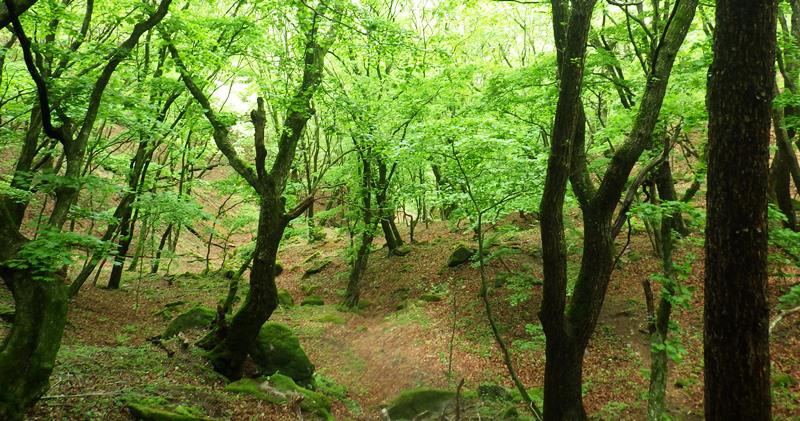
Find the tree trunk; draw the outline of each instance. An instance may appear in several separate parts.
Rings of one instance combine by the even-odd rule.
[[[121,218],[119,228],[120,226],[119,242],[117,246],[116,254],[114,257],[112,269],[109,280],[107,285],[108,289],[119,289],[121,283],[121,279],[125,261],[132,239],[133,234],[131,231],[132,222],[131,221],[131,211],[130,206],[128,206]]]
[[[794,230],[798,229],[796,214],[791,196],[791,182],[789,165],[784,153],[781,149],[777,149],[769,173],[770,194],[783,215],[786,217],[785,227]]]
[[[359,247],[350,272],[345,296],[344,305],[349,308],[357,308],[360,297],[360,289],[361,281],[366,270],[371,246],[373,238],[371,234],[364,232],[361,237]]]
[[[707,420],[770,420],[771,414],[769,336],[768,332],[769,310],[767,299],[767,183],[776,40],[776,1],[717,0],[713,63],[709,72],[708,96],[709,124],[707,218],[706,237],[704,341],[705,415]]]
[[[587,416],[582,403],[582,364],[584,351],[579,349],[566,332],[561,335],[552,338],[548,337],[546,343],[546,351],[544,394],[544,420],[586,420]],[[553,403],[556,398],[558,403]]]
[[[4,268],[0,274],[11,291],[15,302],[15,316],[13,328],[0,349],[0,419],[12,421],[22,420],[27,409],[35,403],[49,388],[49,378],[54,366],[66,320],[67,306],[67,295],[62,276],[54,276],[48,280],[32,279],[30,272],[13,270]]]
[[[260,211],[254,259],[250,275],[250,290],[242,306],[232,319],[226,337],[214,346],[208,356],[216,371],[231,379],[241,378],[243,364],[263,324],[267,321],[278,305],[275,269],[278,249],[286,225],[282,208],[279,204],[280,199],[276,200],[263,199]]]
[[[553,26],[558,40],[560,88],[544,190],[541,203],[541,230],[544,278],[542,306],[539,316],[546,336],[546,357],[544,403],[544,420],[586,420],[581,397],[581,380],[582,354],[575,345],[564,312],[566,307],[567,259],[563,219],[563,208],[567,182],[570,172],[570,141],[575,132],[580,102],[586,47],[594,0],[574,1],[569,19],[568,34],[563,32],[566,15],[566,2],[554,2],[553,13]]]
[[[673,242],[672,237],[673,225],[679,212],[672,214],[663,213],[661,217],[660,234],[663,277],[662,282],[658,310],[654,312],[653,296],[649,281],[645,281],[646,295],[648,302],[648,330],[650,334],[651,348],[651,362],[647,414],[648,421],[660,421],[664,420],[665,406],[666,385],[668,374],[668,357],[665,345],[667,338],[672,307],[671,299],[674,295],[676,281],[673,269]],[[660,201],[673,201],[677,200],[669,162],[668,159],[659,169],[655,179]]]
[[[169,224],[162,235],[160,239],[158,247],[156,252],[155,257],[151,265],[150,273],[155,274],[158,272],[163,251],[166,245],[173,228],[173,224]]]

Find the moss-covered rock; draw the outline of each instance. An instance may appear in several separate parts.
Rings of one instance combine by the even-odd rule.
[[[402,245],[394,249],[393,254],[396,256],[405,256],[409,254],[412,250],[410,246],[408,245]]]
[[[295,302],[291,294],[285,289],[278,289],[278,301],[281,306],[288,307],[294,306]]]
[[[281,374],[276,374],[262,379],[245,379],[237,381],[228,385],[225,389],[230,392],[247,394],[274,404],[283,404],[299,400],[299,405],[302,410],[321,418],[328,420],[334,420],[330,413],[331,401],[321,393],[315,392],[298,385],[290,378]]]
[[[321,259],[313,262],[306,270],[302,278],[306,278],[310,276],[321,272],[331,263],[331,259]]]
[[[303,299],[301,303],[302,306],[319,306],[324,305],[324,301],[321,296],[316,295],[312,295]]]
[[[269,375],[276,373],[280,373],[290,377],[301,384],[308,385],[312,381],[315,368],[308,358],[299,341],[289,328],[281,324],[273,322],[267,322],[262,327],[254,345],[250,352],[251,357],[260,369],[262,374]]]
[[[503,387],[499,385],[492,383],[484,383],[479,385],[477,392],[478,396],[483,400],[504,401],[512,401],[513,399],[511,394]]]
[[[128,407],[131,413],[136,420],[147,421],[210,421],[212,419],[200,416],[169,411],[162,408],[141,403],[132,403],[128,403]]]
[[[205,328],[209,327],[212,324],[216,317],[216,312],[210,309],[203,307],[196,307],[176,317],[168,326],[162,336],[165,339],[171,338],[179,333],[190,329]]]
[[[455,267],[469,262],[472,257],[476,252],[476,250],[465,246],[466,245],[461,244],[456,247],[452,253],[448,260],[448,267]]]
[[[404,391],[392,400],[387,409],[389,417],[393,420],[434,419],[438,419],[448,406],[452,405],[455,397],[455,393],[451,391],[426,388],[419,388]]]
[[[420,300],[427,302],[437,302],[442,300],[442,298],[440,295],[431,293],[426,293],[419,296]]]

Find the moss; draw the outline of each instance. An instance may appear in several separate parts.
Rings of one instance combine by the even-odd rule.
[[[145,421],[210,421],[210,419],[200,416],[183,413],[169,411],[162,408],[141,403],[128,403],[128,407],[135,419]],[[179,411],[182,412],[190,412],[188,411]]]
[[[797,380],[796,380],[789,374],[780,373],[772,375],[772,383],[774,387],[779,388],[789,388],[794,386],[798,384]]]
[[[260,379],[245,379],[237,381],[228,385],[225,389],[230,392],[247,394],[274,404],[285,404],[293,401],[297,398],[301,398],[299,405],[302,410],[318,416],[328,420],[334,420],[330,413],[331,401],[321,393],[315,392],[298,385],[290,378],[281,374],[275,374],[266,378]]]
[[[454,250],[448,260],[448,267],[455,267],[467,263],[477,251],[464,245],[458,245]]]
[[[288,307],[294,306],[294,299],[290,293],[285,289],[278,289],[278,301],[281,306]]]
[[[311,296],[304,298],[301,303],[302,306],[319,306],[324,305],[324,301],[321,296],[315,295],[311,295]]]
[[[332,379],[326,376],[321,375],[317,373],[314,377],[315,390],[326,395],[334,398],[338,400],[344,400],[347,396],[347,388],[337,383]]]
[[[216,313],[212,310],[204,307],[196,307],[176,317],[168,326],[162,336],[162,338],[167,339],[187,330],[199,328],[206,328],[212,324],[216,317]]]
[[[399,256],[405,256],[409,254],[412,250],[410,246],[408,245],[404,245],[397,247],[393,252],[394,255]]]
[[[300,289],[303,294],[307,296],[314,294],[317,290],[319,290],[320,286],[318,285],[302,284],[304,285],[300,285]]]
[[[452,402],[456,394],[452,391],[424,388],[414,389],[403,391],[390,403],[387,409],[389,417],[394,420],[404,420],[419,419],[421,415],[425,414],[429,418],[437,418]]]
[[[357,306],[359,310],[363,310],[367,308],[372,305],[372,302],[369,300],[362,298],[360,298]]]
[[[484,383],[479,385],[477,392],[478,396],[482,399],[486,400],[490,400],[511,401],[512,397],[510,393],[503,387],[499,385],[491,383]]]
[[[269,375],[276,373],[281,373],[290,377],[301,384],[309,384],[312,380],[315,368],[306,355],[297,338],[288,327],[278,323],[268,322],[263,325],[257,338],[256,342],[251,350],[250,355],[261,370],[262,374]]]
[[[442,297],[436,294],[429,293],[425,293],[420,296],[420,300],[427,302],[437,302],[442,300]]]
[[[331,259],[321,259],[312,263],[306,270],[303,276],[305,278],[310,276],[321,272],[331,263]]]
[[[323,323],[329,323],[337,325],[342,325],[346,323],[345,319],[341,316],[337,314],[326,314],[313,319],[313,321]]]

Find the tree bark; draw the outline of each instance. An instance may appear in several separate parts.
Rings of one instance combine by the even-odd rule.
[[[544,278],[542,303],[540,317],[546,337],[546,357],[544,403],[544,420],[586,419],[581,396],[581,374],[582,354],[574,344],[570,326],[565,319],[567,276],[567,258],[563,219],[563,208],[567,182],[570,173],[571,141],[575,133],[582,86],[586,46],[595,0],[574,1],[567,25],[566,2],[553,1],[553,19],[558,48],[560,92],[557,104],[547,173],[541,204],[541,230]]]
[[[707,420],[769,420],[771,416],[769,336],[769,309],[767,299],[767,182],[776,43],[776,1],[717,0],[713,63],[709,72],[708,95],[709,124],[707,216],[706,239],[704,340],[705,414]]]

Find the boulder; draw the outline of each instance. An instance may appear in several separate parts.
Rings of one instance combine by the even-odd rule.
[[[280,373],[290,377],[300,384],[306,385],[312,383],[315,367],[309,360],[298,339],[289,328],[284,325],[273,322],[267,322],[262,327],[254,345],[249,354],[264,375],[269,375]]]
[[[230,392],[247,394],[274,404],[285,404],[294,402],[299,400],[300,409],[325,420],[334,420],[330,413],[331,403],[330,399],[320,393],[315,392],[298,385],[289,377],[280,374],[276,374],[262,379],[243,379],[229,384],[225,389]]]
[[[216,312],[210,309],[203,307],[196,307],[176,317],[167,327],[162,336],[163,339],[168,339],[180,333],[190,329],[207,328],[211,325],[216,318]]]
[[[319,306],[324,305],[324,301],[321,296],[316,295],[312,295],[303,299],[301,303],[301,306]]]
[[[427,388],[420,388],[403,391],[392,400],[387,409],[390,420],[397,420],[438,419],[441,415],[453,402],[455,397],[455,393],[451,391]]]
[[[278,299],[279,305],[286,307],[291,307],[295,305],[294,299],[290,293],[285,289],[278,289]]]
[[[466,245],[460,245],[455,248],[448,260],[448,267],[455,267],[469,262],[472,257],[476,252],[476,250],[465,246]]]

